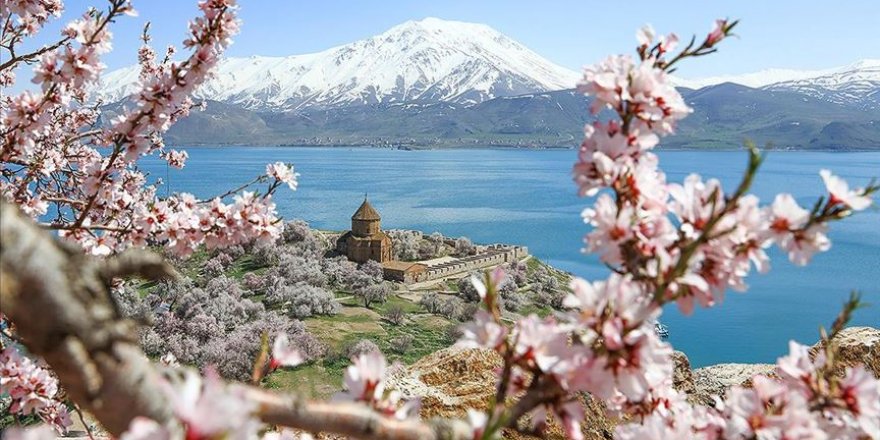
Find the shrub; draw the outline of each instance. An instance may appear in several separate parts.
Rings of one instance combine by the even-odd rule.
[[[225,248],[216,250],[214,255],[225,254],[230,257],[232,261],[233,261],[245,255],[246,253],[245,248],[241,245],[234,245]]]
[[[301,242],[312,236],[308,223],[302,220],[297,219],[285,223],[282,233],[282,241],[286,243],[292,243]]]
[[[112,290],[113,296],[121,314],[124,316],[133,318],[139,320],[144,320],[151,315],[150,306],[140,299],[138,290],[132,286],[128,282],[121,288]]]
[[[378,284],[373,284],[356,288],[353,293],[364,305],[364,307],[369,308],[375,302],[384,303],[391,291],[390,283],[383,282]]]
[[[174,312],[178,317],[187,319],[202,313],[213,316],[226,328],[231,328],[253,319],[256,315],[264,310],[263,305],[242,297],[242,291],[236,281],[223,276],[209,280],[204,288],[193,288],[176,298],[170,298],[167,303],[176,305]]]
[[[460,300],[454,297],[451,297],[441,302],[438,312],[441,316],[451,320],[456,319],[460,312]]]
[[[226,267],[217,258],[213,258],[206,261],[202,268],[202,272],[203,276],[208,277],[216,277],[221,275],[225,273]]]
[[[383,280],[384,274],[382,266],[379,262],[373,260],[369,260],[361,265],[357,268],[372,279],[374,283],[378,283]]]
[[[324,259],[320,262],[322,271],[325,275],[330,285],[337,288],[349,288],[351,280],[354,279],[359,272],[355,263],[348,260],[343,256]]]
[[[263,301],[267,306],[276,307],[285,311],[291,316],[300,319],[316,315],[330,315],[338,313],[341,307],[331,292],[319,287],[312,286],[304,283],[299,283],[294,285],[284,285],[267,293]]]
[[[458,313],[456,319],[462,322],[470,321],[473,317],[476,312],[480,309],[480,305],[477,303],[464,303],[460,305]]]
[[[518,287],[522,287],[528,283],[527,270],[526,264],[516,261],[504,265],[505,273],[510,277]]]
[[[445,248],[445,242],[446,238],[438,232],[434,232],[428,236],[422,241],[419,252],[420,252],[420,258],[424,259],[442,257],[440,256],[446,255]]]
[[[287,284],[305,283],[317,287],[325,287],[328,283],[328,278],[323,272],[320,262],[316,259],[292,254],[288,252],[283,252],[279,255],[277,265],[270,269],[268,273],[283,278]]]
[[[412,261],[420,258],[421,254],[422,233],[418,231],[404,230],[391,230],[387,232],[392,239],[393,246],[392,251],[394,259],[405,261]]]
[[[465,256],[473,254],[477,250],[469,238],[465,237],[461,237],[456,240],[455,247],[455,254],[459,256]]]
[[[259,242],[252,246],[250,253],[254,264],[258,266],[273,266],[278,264],[281,252],[278,245],[275,242],[269,241],[267,242]]]
[[[392,339],[389,341],[390,349],[394,352],[401,354],[406,353],[409,349],[414,339],[415,338],[411,335],[406,334]]]
[[[269,312],[260,315],[257,319],[235,329],[220,338],[215,338],[203,347],[203,355],[204,363],[214,365],[222,376],[244,381],[249,379],[256,358],[259,352],[261,335],[266,332],[272,341],[280,334],[286,334],[291,344],[299,350],[307,360],[323,356],[326,350],[313,336],[306,332],[305,327],[300,321],[295,321],[273,312]]]
[[[259,275],[253,272],[247,272],[242,278],[242,284],[244,287],[246,289],[256,293],[263,293],[262,290],[266,282],[266,275]]]
[[[515,312],[521,309],[526,303],[526,299],[524,295],[518,292],[514,291],[509,291],[506,295],[504,294],[501,295],[501,306],[506,310]]]
[[[463,333],[461,327],[461,325],[457,323],[453,323],[448,325],[445,329],[445,335],[448,341],[458,341],[462,337]]]
[[[559,282],[557,278],[547,273],[537,273],[532,284],[532,289],[535,293],[535,303],[541,306],[547,307],[551,307],[555,309],[561,309],[563,300],[567,293],[559,287]]]
[[[367,339],[362,339],[349,346],[345,350],[345,354],[347,358],[352,359],[362,354],[374,352],[381,352],[380,348],[372,341]]]
[[[388,308],[388,310],[384,313],[383,317],[389,322],[394,325],[401,325],[405,320],[405,313],[402,307],[395,305]]]
[[[457,283],[458,288],[459,296],[466,301],[472,302],[476,302],[480,300],[479,295],[472,281],[473,276],[475,276],[479,279],[481,279],[481,274],[475,273],[470,276],[466,276],[459,279]]]
[[[282,242],[287,244],[287,250],[292,254],[316,259],[320,258],[325,251],[325,245],[320,233],[309,228],[308,224],[301,220],[294,220],[285,224],[281,240]]]
[[[440,308],[441,302],[439,295],[435,293],[431,292],[423,295],[419,301],[419,305],[423,306],[428,312],[434,314],[438,313]]]

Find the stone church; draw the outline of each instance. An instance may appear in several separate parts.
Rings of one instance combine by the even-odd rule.
[[[364,201],[351,218],[352,225],[350,230],[338,238],[336,245],[337,251],[347,256],[349,260],[360,263],[372,260],[382,263],[392,260],[392,239],[380,229],[381,217],[365,197]]]

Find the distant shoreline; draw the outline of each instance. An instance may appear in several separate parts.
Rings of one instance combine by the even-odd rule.
[[[293,148],[312,149],[323,148],[342,149],[346,148],[411,151],[474,150],[534,151],[560,151],[577,150],[576,146],[527,146],[505,145],[466,145],[454,146],[450,145],[438,146],[386,146],[343,144],[308,144],[298,145],[288,144],[264,145],[231,143],[227,144],[202,144],[180,145],[168,141],[168,145],[177,148],[224,148],[228,147],[239,148]],[[828,153],[861,153],[880,152],[880,150],[867,148],[823,149],[769,148],[758,148],[762,151],[771,152],[805,152]],[[729,152],[748,151],[744,148],[732,148],[678,147],[662,147],[655,150],[659,152]]]

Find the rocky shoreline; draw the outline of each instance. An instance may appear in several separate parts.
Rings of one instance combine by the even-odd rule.
[[[464,417],[467,408],[485,408],[495,390],[495,369],[501,366],[501,359],[493,352],[485,350],[450,347],[431,354],[406,367],[395,370],[389,380],[389,386],[398,390],[406,397],[422,397],[421,417],[425,418],[436,417]],[[681,352],[675,352],[674,384],[677,389],[686,393],[692,402],[709,405],[714,401],[713,396],[723,394],[732,387],[739,385],[749,387],[753,376],[760,374],[774,376],[775,366],[771,364],[747,364],[731,363],[719,364],[691,370],[687,356]],[[880,329],[869,327],[850,327],[843,330],[834,341],[839,347],[839,357],[843,368],[861,363],[876,377],[880,378]],[[583,400],[588,418],[583,428],[586,439],[611,439],[615,425],[621,422],[607,415],[601,403],[585,395]],[[550,438],[565,438],[557,427],[551,426]],[[814,355],[821,346],[817,342],[810,351]],[[508,433],[504,438],[520,438],[512,433]]]

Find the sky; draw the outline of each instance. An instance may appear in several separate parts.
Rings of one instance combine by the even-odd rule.
[[[401,0],[364,1],[346,0],[239,0],[242,31],[228,52],[229,56],[281,56],[315,52],[378,34],[399,23],[428,17],[486,23],[552,61],[576,71],[613,53],[629,52],[633,49],[635,29],[648,22],[660,33],[675,32],[683,37],[695,34],[703,38],[715,18],[726,17],[742,20],[737,29],[738,38],[727,42],[711,60],[694,60],[680,69],[677,75],[687,78],[746,73],[768,68],[819,69],[846,65],[863,58],[880,58],[880,0],[818,0],[648,1],[478,0],[407,1]],[[197,14],[196,0],[133,0],[140,16],[120,18],[114,27],[114,51],[103,59],[111,70],[134,64],[142,26],[150,20],[155,47],[160,48],[172,43],[179,46],[185,35],[187,21]],[[101,0],[66,0],[63,23],[74,18],[91,5],[105,6]],[[42,32],[48,36],[57,36],[62,23],[55,23]]]

